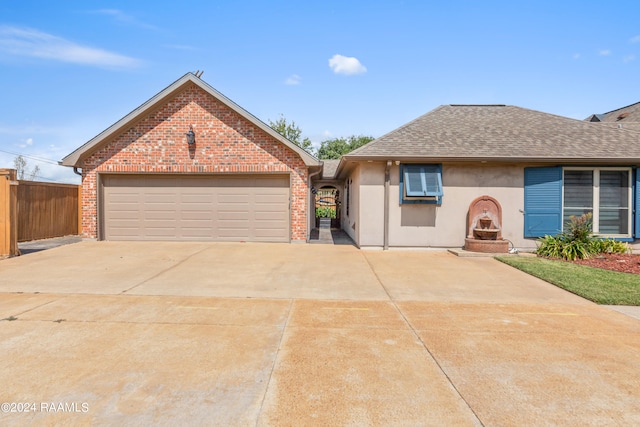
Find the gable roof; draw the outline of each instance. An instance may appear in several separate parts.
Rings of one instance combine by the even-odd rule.
[[[410,160],[428,159],[435,160],[526,161],[540,162],[557,161],[570,162],[599,161],[613,163],[640,163],[640,132],[610,127],[513,106],[501,105],[443,105],[358,149],[344,156],[345,160],[371,159]]]
[[[113,137],[129,127],[136,121],[161,105],[190,84],[194,84],[248,121],[298,154],[307,166],[321,166],[321,162],[303,149],[277,132],[249,112],[245,110],[192,73],[187,73],[179,79],[102,132],[62,159],[59,163],[64,166],[82,167],[82,160],[106,143]]]

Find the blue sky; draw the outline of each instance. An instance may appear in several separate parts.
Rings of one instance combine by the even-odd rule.
[[[27,155],[30,166],[39,165],[41,178],[67,182],[80,182],[70,170],[55,163],[189,71],[204,70],[202,79],[263,121],[276,120],[281,115],[295,122],[316,145],[328,138],[362,134],[378,137],[444,103],[510,104],[580,119],[640,101],[640,5],[635,1],[452,1],[201,1],[175,2],[143,1],[61,1],[4,0],[0,4],[0,167],[11,167],[16,153]]]

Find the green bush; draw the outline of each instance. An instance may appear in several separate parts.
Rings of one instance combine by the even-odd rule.
[[[569,221],[566,226],[568,230],[556,236],[546,236],[538,240],[539,246],[536,252],[539,256],[551,258],[561,258],[567,260],[572,260],[589,258],[591,255],[603,253],[625,253],[629,251],[629,247],[626,243],[617,241],[613,239],[600,239],[592,235],[592,216],[590,212],[579,217],[571,216]]]
[[[327,206],[323,207],[317,207],[316,210],[316,218],[328,218],[335,219],[336,217],[336,211],[334,208]]]
[[[624,242],[613,240],[615,239],[602,239],[594,238],[591,242],[591,252],[596,254],[607,253],[618,253],[622,254],[630,251],[630,248],[628,244]]]

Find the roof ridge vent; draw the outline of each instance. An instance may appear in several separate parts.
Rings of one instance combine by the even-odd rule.
[[[455,107],[506,107],[506,104],[449,104],[450,106]]]

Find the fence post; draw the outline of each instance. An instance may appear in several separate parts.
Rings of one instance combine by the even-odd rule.
[[[82,215],[82,185],[81,183],[78,187],[77,203],[78,209],[78,216],[77,235],[78,235],[82,236],[83,232],[82,225],[83,220]]]
[[[0,257],[15,256],[19,254],[17,242],[17,179],[16,170],[12,169],[0,169]]]

